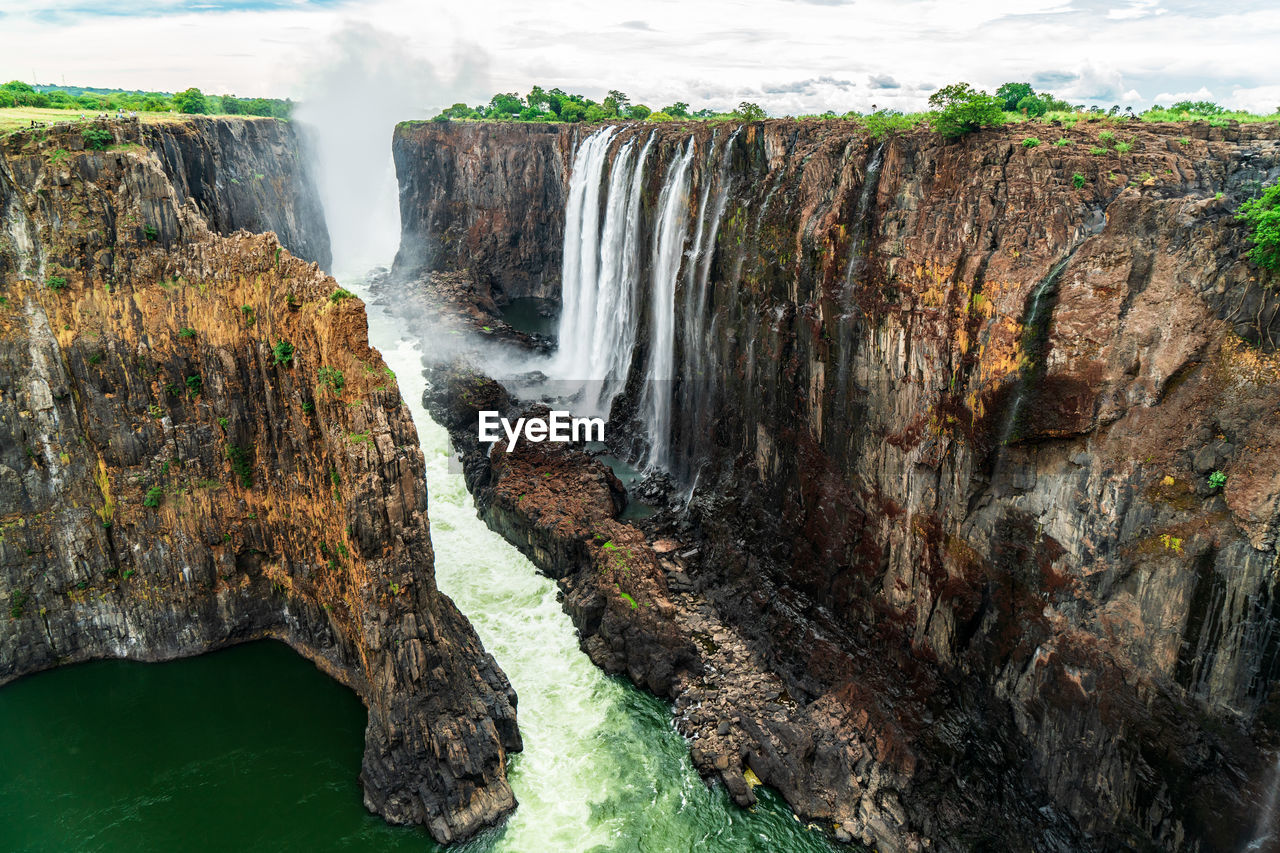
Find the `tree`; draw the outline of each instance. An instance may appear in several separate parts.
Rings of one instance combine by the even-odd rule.
[[[526,97],[526,102],[529,107],[536,110],[541,111],[547,108],[551,103],[551,98],[548,94],[541,86],[535,85]]]
[[[627,114],[630,119],[643,120],[650,116],[652,112],[646,105],[632,105],[628,110]]]
[[[586,113],[586,108],[582,103],[572,100],[566,99],[559,102],[560,104],[559,116],[562,121],[569,122],[578,122],[584,120]]]
[[[1008,82],[1002,85],[996,90],[996,97],[1000,99],[1004,110],[1012,112],[1020,109],[1019,104],[1023,99],[1034,95],[1034,90],[1029,83]]]
[[[631,105],[627,95],[617,90],[610,90],[607,96],[601,105],[606,114],[606,117],[614,117],[622,115],[626,109]]]
[[[208,112],[207,102],[204,95],[200,89],[192,87],[178,93],[173,96],[174,107],[180,112],[190,114],[204,114]]]
[[[665,113],[669,116],[673,117],[684,118],[688,117],[689,104],[682,102],[676,102],[675,104],[662,108],[661,112]]]
[[[487,113],[495,117],[501,117],[518,115],[525,106],[523,101],[516,93],[500,93],[493,96],[488,107]]]
[[[1252,244],[1247,256],[1258,266],[1271,271],[1280,271],[1280,184],[1275,184],[1265,190],[1260,197],[1250,200],[1241,205],[1237,217],[1252,230],[1250,236]]]
[[[1024,97],[1016,103],[1016,110],[1023,113],[1029,117],[1039,117],[1044,115],[1049,109],[1049,100],[1043,96],[1033,94]]]
[[[768,116],[763,108],[754,103],[745,101],[740,103],[734,113],[736,117],[743,121],[758,121],[763,120]]]
[[[998,126],[1004,119],[1001,99],[980,90],[976,90],[967,83],[962,82],[944,87],[929,97],[929,105],[939,112],[931,120],[932,127],[945,137],[956,138],[985,127]]]

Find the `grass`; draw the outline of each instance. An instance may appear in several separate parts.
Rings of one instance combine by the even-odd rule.
[[[29,107],[0,107],[0,136],[16,131],[30,128],[31,121],[41,122],[51,125],[61,122],[78,122],[91,120],[97,113],[86,110],[69,110]],[[145,124],[160,124],[182,122],[191,117],[184,114],[164,112],[146,112],[140,111],[137,117]],[[221,117],[248,120],[258,120],[263,117],[240,115],[221,114],[211,117]],[[85,119],[80,119],[83,112]]]

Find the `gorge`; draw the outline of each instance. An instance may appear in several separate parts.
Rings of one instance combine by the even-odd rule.
[[[402,123],[393,146],[401,187],[402,241],[392,278],[446,305],[466,326],[501,331],[503,306],[530,297],[561,302],[560,353],[528,366],[581,385],[580,404],[610,412],[611,451],[657,472],[646,486],[666,507],[649,521],[621,522],[619,484],[590,452],[533,448],[505,454],[475,442],[475,407],[529,410],[485,377],[453,368],[429,394],[436,418],[450,428],[484,518],[556,579],[593,661],[675,701],[698,767],[748,803],[747,772],[779,790],[796,811],[882,849],[1241,849],[1261,837],[1275,751],[1277,448],[1277,295],[1243,257],[1247,242],[1232,210],[1280,174],[1275,126],[1082,122],[1061,128],[1064,145],[1025,146],[1016,126],[949,141],[923,131],[877,139],[838,120],[602,127],[449,123]],[[1105,149],[1102,131],[1126,145]]]
[[[880,137],[842,120],[599,125],[404,122],[391,140],[400,190],[400,247],[390,272],[336,280],[307,132],[273,119],[188,119],[158,124],[104,120],[111,141],[95,146],[75,126],[23,131],[0,138],[0,430],[1,682],[96,658],[166,661],[265,638],[283,641],[357,695],[367,711],[360,781],[368,809],[470,849],[828,849],[828,839],[885,850],[1265,850],[1276,821],[1278,622],[1280,296],[1254,266],[1233,211],[1280,175],[1276,126],[1084,122],[1061,128],[1065,146],[1026,146],[1017,127],[947,141],[925,129]],[[545,416],[539,392],[609,421],[605,444],[479,442],[478,412]],[[530,299],[559,308],[555,341],[513,328],[514,306]],[[1089,151],[1114,126],[1129,148],[1102,156]]]

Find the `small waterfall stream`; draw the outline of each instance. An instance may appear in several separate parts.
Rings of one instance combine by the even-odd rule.
[[[1269,773],[1267,785],[1255,827],[1253,838],[1244,846],[1244,851],[1266,851],[1280,849],[1280,828],[1277,824],[1280,810],[1280,751],[1275,756]]]
[[[674,383],[676,376],[675,345],[675,297],[677,281],[683,261],[688,219],[688,171],[694,152],[694,140],[690,137],[683,152],[670,166],[659,198],[657,223],[651,261],[650,335],[649,358],[642,409],[650,444],[646,462],[651,466],[667,467]]]

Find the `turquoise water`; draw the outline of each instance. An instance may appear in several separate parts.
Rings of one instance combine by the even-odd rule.
[[[76,851],[438,851],[420,829],[390,827],[364,810],[358,781],[365,715],[359,699],[281,644],[257,643],[165,665],[102,661],[35,675],[0,690],[0,850]],[[521,805],[505,824],[459,847],[467,853],[570,853],[698,851],[831,851],[822,834],[799,823],[775,795],[760,788],[761,803],[752,811],[738,810],[721,787],[708,788],[696,774],[666,704],[600,672],[578,648],[576,632],[556,599],[556,585],[478,518],[461,476],[450,468],[447,433],[423,412],[420,352],[415,343],[400,337],[398,326],[376,309],[370,315],[371,340],[395,371],[418,428],[426,461],[438,585],[459,604],[519,694],[519,721],[526,749],[511,759],[510,780]]]

